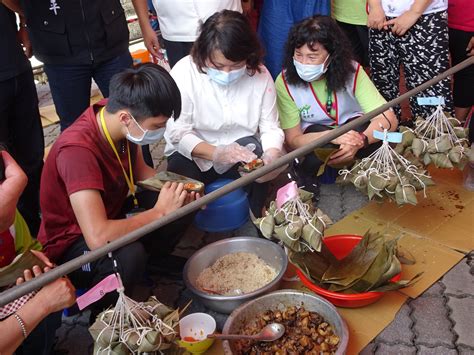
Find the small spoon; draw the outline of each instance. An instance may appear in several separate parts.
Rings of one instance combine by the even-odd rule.
[[[254,335],[236,334],[210,334],[207,336],[208,338],[223,339],[231,340],[238,339],[245,339],[261,341],[268,342],[274,341],[280,338],[284,334],[285,330],[284,325],[277,323],[272,323],[265,326],[259,333]]]

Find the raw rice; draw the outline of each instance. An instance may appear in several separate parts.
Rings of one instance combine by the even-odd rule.
[[[249,293],[254,291],[270,283],[277,275],[276,270],[256,255],[252,253],[240,252],[228,254],[221,257],[211,266],[203,270],[198,277],[196,281],[196,286],[205,292],[213,294],[230,295],[235,295]]]

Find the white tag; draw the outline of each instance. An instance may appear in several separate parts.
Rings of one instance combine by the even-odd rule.
[[[445,105],[445,102],[444,97],[417,97],[417,101],[418,105],[429,105],[434,106],[441,105]]]

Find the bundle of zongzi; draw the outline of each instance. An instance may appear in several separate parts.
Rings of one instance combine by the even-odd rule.
[[[162,304],[153,296],[149,298],[147,302],[136,302],[126,296],[123,291],[119,291],[119,298],[114,309],[109,309],[99,314],[94,324],[88,329],[94,340],[94,355],[103,354],[109,354],[124,355],[140,353],[160,351],[170,349],[174,344],[174,340],[177,334],[177,328],[179,320],[179,311],[170,308]]]
[[[314,207],[311,199],[314,194],[298,188],[298,196],[288,201],[278,208],[276,202],[272,201],[264,217],[254,220],[254,224],[259,228],[264,237],[269,239],[274,238],[279,240],[289,249],[299,252],[309,250],[321,251],[321,238],[327,225],[332,223],[329,217],[324,214],[321,210]]]
[[[460,121],[443,112],[442,108],[439,104],[437,108],[426,120],[420,117],[416,119],[415,124],[416,128],[413,130],[409,128],[401,126],[400,131],[403,135],[403,141],[399,143],[395,149],[399,154],[403,154],[409,160],[411,156],[415,156],[424,165],[434,164],[438,168],[455,168],[463,169],[469,158],[468,129],[463,128]]]
[[[382,200],[387,197],[395,201],[398,205],[409,204],[417,205],[416,192],[422,189],[426,198],[426,187],[434,184],[427,172],[419,165],[402,156],[395,150],[391,148],[386,138],[380,148],[367,157],[356,163],[351,170],[344,169],[339,172],[340,176],[335,180],[339,183],[351,183],[360,191],[367,195],[369,199]]]

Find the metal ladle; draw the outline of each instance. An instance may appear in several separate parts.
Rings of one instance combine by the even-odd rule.
[[[285,329],[284,325],[277,323],[270,323],[263,328],[259,333],[254,335],[236,334],[210,334],[206,337],[210,338],[230,340],[241,339],[246,339],[259,341],[270,342],[278,339],[284,335]]]

